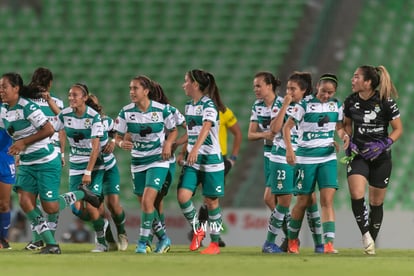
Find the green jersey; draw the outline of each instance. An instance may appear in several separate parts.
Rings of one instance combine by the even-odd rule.
[[[201,146],[198,152],[198,157],[196,163],[192,166],[197,170],[208,172],[214,172],[224,170],[224,166],[218,134],[219,134],[219,113],[214,103],[210,98],[203,96],[198,102],[188,101],[185,107],[185,114],[188,138],[187,151],[190,153],[200,134],[204,121],[208,121],[212,122],[212,126],[209,131],[207,137]]]
[[[104,134],[104,130],[99,113],[87,105],[86,110],[82,116],[77,116],[72,107],[68,107],[62,110],[57,117],[56,123],[54,125],[55,129],[58,130],[64,129],[70,146],[70,153],[69,157],[70,167],[69,174],[70,176],[83,174],[89,161],[92,148],[92,139],[96,138],[100,138],[101,147],[105,145],[108,141],[107,136],[103,140]],[[94,170],[98,170],[103,169],[103,158],[97,158]]]
[[[331,99],[324,103],[319,101],[315,96],[312,95],[307,97],[295,106],[295,111],[291,116],[298,125],[298,147],[296,151],[297,163],[308,164],[322,163],[327,161],[336,159],[336,155],[334,143],[334,138],[337,122],[342,122],[343,118],[343,107],[341,103],[335,99]]]
[[[48,103],[45,99],[41,98],[36,98],[38,99],[29,99],[32,101],[37,104],[48,119],[52,123],[55,119],[56,121],[56,116],[51,109]],[[60,152],[60,143],[59,136],[58,132],[55,132],[50,138],[52,143],[55,147],[58,152]],[[59,108],[61,111],[64,107],[63,101],[59,99],[51,94],[52,95],[50,95],[52,99],[56,104]]]
[[[162,159],[162,149],[164,144],[167,131],[175,128],[176,124],[171,111],[170,106],[153,101],[150,101],[150,105],[147,110],[143,112],[137,107],[135,103],[131,103],[123,107],[119,113],[115,123],[114,129],[123,137],[126,133],[130,133],[133,144],[133,148],[131,151],[132,159],[131,166],[132,172],[138,172],[147,170],[149,168],[158,167],[169,168],[169,162]]]
[[[276,133],[273,141],[273,145],[270,157],[270,161],[278,163],[287,164],[286,157],[286,146],[283,138],[282,129],[277,133]],[[278,96],[274,103],[271,113],[271,118],[274,119],[279,113],[282,107],[284,99],[282,97]],[[291,129],[290,135],[291,133],[291,141],[294,151],[296,151],[297,147],[298,132],[297,125]],[[295,109],[296,103],[291,103],[287,109],[284,118],[284,122],[292,115]]]
[[[20,97],[15,106],[11,107],[6,104],[2,104],[1,109],[1,114],[0,127],[4,128],[12,138],[15,141],[28,137],[34,134],[49,121],[42,111],[39,106],[30,100]],[[27,145],[25,149],[20,152],[20,164],[22,165],[41,164],[46,163],[56,158],[58,154],[50,143],[50,138],[48,137],[31,144]]]
[[[268,108],[263,100],[260,99],[255,101],[252,107],[250,119],[250,122],[254,122],[258,123],[258,124],[260,131],[264,132],[266,131],[270,131],[270,127],[272,110],[274,108],[274,104]],[[271,141],[264,139],[264,156],[269,157],[273,143]]]

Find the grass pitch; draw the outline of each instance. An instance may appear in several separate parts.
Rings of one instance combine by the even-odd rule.
[[[62,251],[62,255],[42,255],[23,250],[25,243],[12,243],[13,249],[9,250],[0,250],[0,267],[1,275],[55,275],[59,276],[68,275],[113,275],[117,276],[132,275],[163,275],[167,276],[180,275],[251,275],[255,276],[264,275],[352,275],[373,275],[377,276],[388,275],[414,275],[414,250],[377,249],[377,255],[373,256],[364,255],[361,249],[352,249],[338,248],[339,254],[332,255],[316,254],[309,248],[301,248],[300,255],[284,254],[263,254],[260,247],[226,247],[221,249],[221,254],[213,256],[202,255],[197,252],[190,252],[187,245],[173,245],[169,253],[163,254],[151,254],[143,255],[135,253],[135,245],[130,245],[127,251],[123,252],[114,251],[105,253],[91,253],[92,244],[60,244]]]

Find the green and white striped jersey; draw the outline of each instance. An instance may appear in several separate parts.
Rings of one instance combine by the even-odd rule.
[[[91,150],[92,152],[92,139],[96,138],[100,138],[101,146],[106,144],[107,140],[102,141],[102,137],[104,137],[104,130],[101,119],[100,114],[90,107],[86,105],[86,111],[82,116],[78,117],[71,106],[64,109],[58,114],[56,122],[54,126],[57,131],[64,129],[70,146],[70,153],[69,157],[70,167],[69,176],[83,174],[89,161]],[[94,170],[104,169],[104,165],[102,157],[97,158]]]
[[[170,108],[173,115],[174,120],[176,124],[176,126],[180,126],[184,124],[185,122],[185,118],[183,115],[176,107],[169,105]],[[169,160],[170,163],[175,163],[176,161],[176,157],[174,153],[171,156],[171,158]]]
[[[119,134],[123,136],[127,133],[131,134],[131,138],[134,145],[131,151],[132,160],[131,161],[131,167],[133,172],[146,171],[148,168],[157,167],[169,168],[169,162],[162,159],[162,151],[167,131],[175,128],[176,124],[171,111],[170,106],[153,101],[150,101],[150,105],[144,113],[133,103],[128,104],[122,108],[117,117],[114,128]]]
[[[342,122],[343,118],[343,106],[337,99],[331,99],[324,103],[321,102],[313,95],[307,97],[295,106],[295,112],[291,115],[292,117],[298,125],[298,147],[296,151],[297,163],[306,164],[322,163],[327,161],[336,159],[336,155],[334,143],[334,138],[337,122]]]
[[[15,106],[11,107],[4,103],[1,107],[1,114],[0,127],[4,128],[12,138],[15,141],[28,137],[34,134],[48,122],[48,120],[38,105],[28,99],[20,97]],[[58,154],[51,143],[49,137],[48,137],[28,145],[20,154],[20,164],[23,165],[40,164],[48,162],[56,158]]]
[[[264,100],[259,99],[254,102],[254,103],[252,107],[250,119],[250,122],[254,122],[258,123],[259,128],[262,132],[266,131],[270,131],[270,127],[272,110],[275,107],[273,103],[270,107],[266,106]],[[270,156],[271,149],[273,144],[272,141],[267,141],[269,140],[264,139],[264,155],[268,157]]]
[[[32,101],[37,104],[48,119],[51,123],[55,120],[56,120],[56,116],[51,109],[47,101],[43,98],[40,98],[36,99],[29,99]],[[53,144],[60,153],[60,143],[59,136],[58,132],[55,132],[50,138]],[[64,105],[63,101],[56,97],[51,94],[52,95],[50,95],[52,99],[56,104],[59,108],[61,111],[64,107]]]
[[[197,161],[192,167],[198,170],[206,172],[214,172],[224,170],[224,165],[220,147],[218,133],[219,135],[219,113],[215,104],[209,97],[204,96],[195,104],[192,99],[185,104],[185,115],[187,127],[188,141],[187,148],[187,152],[190,152],[195,144],[200,134],[204,122],[209,121],[213,123],[206,138],[199,150]]]
[[[286,145],[283,139],[282,129],[277,133],[276,133],[273,141],[273,145],[270,157],[270,161],[278,163],[287,164],[286,157]],[[271,119],[274,119],[279,113],[282,107],[284,99],[283,97],[278,96],[275,101],[271,113]],[[291,129],[291,141],[294,151],[296,151],[297,147],[298,132],[297,125]],[[295,108],[296,103],[291,103],[289,107],[287,108],[286,113],[284,117],[284,122],[291,116]]]

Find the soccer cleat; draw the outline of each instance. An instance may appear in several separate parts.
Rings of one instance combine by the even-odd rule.
[[[288,253],[299,254],[299,239],[288,239]]]
[[[8,241],[9,240],[7,240],[3,238],[4,239],[0,239],[0,249],[12,249]]]
[[[364,249],[364,253],[368,255],[374,255],[376,254],[375,249],[375,243],[371,236],[369,232],[368,232],[363,235],[362,240]]]
[[[108,246],[100,243],[96,243],[96,245],[94,249],[92,250],[91,251],[91,252],[96,253],[100,253],[107,252],[108,250]]]
[[[314,252],[317,253],[325,253],[324,246],[324,244],[317,244],[319,245],[315,245]]]
[[[171,244],[171,240],[167,237],[164,238],[159,241],[155,250],[154,253],[167,253],[170,249]]]
[[[61,254],[61,251],[59,245],[55,244],[47,244],[46,246],[42,248],[38,254]]]
[[[26,245],[24,249],[26,250],[33,251],[39,250],[44,247],[44,244],[42,240],[38,240],[40,241],[31,241]]]
[[[265,242],[262,248],[262,252],[265,253],[282,253],[285,252],[274,243],[266,241]]]
[[[205,249],[200,252],[202,254],[215,255],[220,253],[220,248],[217,242],[211,242],[209,246]]]
[[[118,250],[121,251],[126,251],[128,247],[128,238],[126,233],[124,234],[119,234],[118,237]]]
[[[151,244],[148,244],[147,242],[146,249],[146,253],[152,253],[152,249],[153,251]]]
[[[326,242],[328,243],[324,244],[324,253],[327,254],[337,254],[338,252],[338,250],[334,249],[334,247],[333,242]]]
[[[138,241],[138,242],[135,252],[138,253],[143,254],[147,254],[147,246],[146,242],[144,242]]]
[[[192,251],[194,251],[198,249],[201,245],[201,243],[205,236],[205,233],[203,229],[201,228],[200,228],[194,232],[193,235],[192,241],[189,248]]]
[[[220,248],[221,247],[225,247],[226,245],[224,241],[223,241],[221,237],[220,236],[218,243]]]
[[[288,240],[287,238],[283,238],[283,240],[279,247],[283,252],[287,252],[288,250]]]
[[[98,196],[96,195],[91,191],[84,185],[83,186],[82,184],[78,186],[78,190],[82,191],[84,192],[84,196],[83,200],[84,200],[91,204],[94,207],[98,209],[101,203],[101,202]]]

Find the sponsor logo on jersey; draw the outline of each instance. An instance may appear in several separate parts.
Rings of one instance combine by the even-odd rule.
[[[377,116],[377,113],[375,111],[371,110],[369,111],[365,111],[365,113],[363,119],[364,122],[367,123],[371,122],[371,120],[375,120]]]

